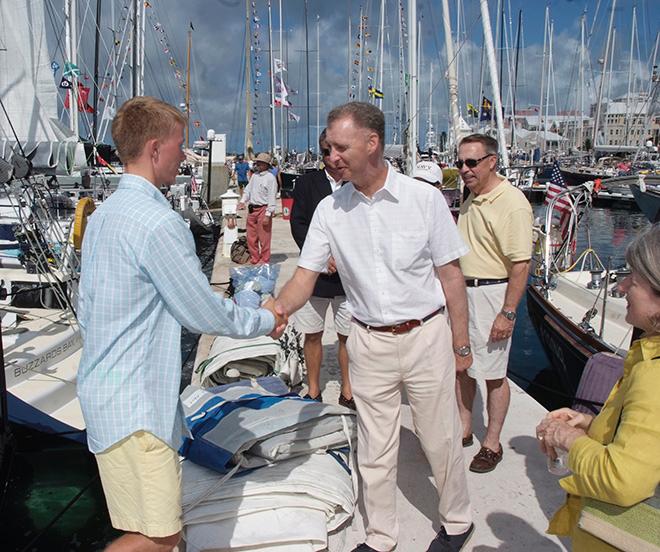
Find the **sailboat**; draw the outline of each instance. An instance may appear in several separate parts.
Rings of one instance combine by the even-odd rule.
[[[626,321],[626,301],[616,288],[616,281],[628,274],[625,268],[613,269],[604,265],[595,251],[588,247],[575,258],[579,224],[585,223],[591,204],[593,182],[579,187],[562,191],[551,200],[547,208],[544,225],[537,230],[539,236],[534,257],[534,276],[527,289],[527,303],[528,313],[554,371],[565,392],[575,396],[584,367],[588,359],[595,353],[604,352],[624,357],[631,342],[632,328]]]

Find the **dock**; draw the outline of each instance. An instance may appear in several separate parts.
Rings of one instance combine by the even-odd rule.
[[[475,526],[475,531],[465,550],[477,552],[500,551],[518,551],[551,552],[569,550],[569,541],[545,534],[549,519],[565,500],[565,494],[558,484],[558,478],[547,471],[546,460],[539,449],[535,434],[535,426],[548,411],[510,380],[511,402],[501,439],[504,454],[501,462],[493,472],[485,474],[472,473],[467,468],[479,448],[479,439],[485,435],[485,385],[479,388],[475,401],[475,412],[480,412],[474,422],[475,443],[464,450],[465,461]],[[437,513],[438,501],[430,469],[414,432],[410,409],[404,396],[400,441],[397,501],[400,529],[398,552],[423,552],[440,528]],[[289,223],[278,214],[273,220],[272,253],[271,263],[281,266],[277,290],[289,279],[296,267],[299,251],[291,236]],[[326,402],[336,402],[339,395],[339,371],[336,360],[336,335],[332,329],[332,321],[328,318],[323,340],[324,358],[321,372],[323,397]],[[351,524],[329,536],[329,552],[348,552],[364,540],[363,507],[358,496],[358,507]],[[216,253],[211,282],[225,282],[229,280],[229,268],[236,265],[227,257],[222,257],[222,237]],[[194,367],[207,358],[213,338],[209,336],[201,336]],[[241,213],[240,226],[245,227],[245,214]]]

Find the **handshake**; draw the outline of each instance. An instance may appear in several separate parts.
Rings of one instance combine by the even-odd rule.
[[[283,306],[272,297],[270,297],[262,303],[261,307],[270,311],[273,315],[275,319],[275,324],[272,332],[268,335],[274,339],[279,339],[282,335],[288,323],[288,313],[284,310]]]

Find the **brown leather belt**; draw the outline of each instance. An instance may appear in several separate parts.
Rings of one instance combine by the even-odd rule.
[[[444,306],[437,309],[437,310],[421,319],[409,320],[398,324],[385,326],[371,326],[355,318],[354,319],[359,325],[369,330],[381,332],[388,332],[396,335],[408,333],[413,329],[420,326],[425,322],[429,320],[435,316],[444,312],[445,308]]]
[[[489,279],[465,278],[465,283],[467,287],[477,287],[489,285],[493,285],[508,282],[509,278]]]
[[[264,207],[267,207],[267,205],[251,204],[249,204],[248,207],[248,211],[250,214],[256,210],[260,209]]]

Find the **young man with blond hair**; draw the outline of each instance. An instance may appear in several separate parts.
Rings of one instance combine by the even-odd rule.
[[[259,309],[241,308],[213,292],[201,268],[191,233],[182,218],[172,210],[159,188],[173,184],[184,156],[182,149],[185,117],[173,107],[152,97],[136,97],[122,105],[112,124],[112,135],[125,171],[115,192],[91,215],[83,241],[78,314],[84,343],[78,378],[78,394],[87,429],[88,444],[97,461],[112,525],[126,533],[108,546],[107,551],[170,551],[179,543],[181,528],[181,470],[177,452],[183,429],[179,397],[181,374],[180,326],[184,326],[194,333],[219,334],[240,338],[269,334],[277,337],[284,328],[284,318],[274,314],[272,300]]]

